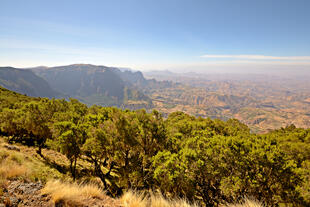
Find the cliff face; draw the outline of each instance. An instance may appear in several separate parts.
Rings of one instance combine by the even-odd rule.
[[[33,71],[38,75],[45,79],[51,86],[53,88],[67,95],[72,96],[85,96],[96,93],[100,94],[104,94],[108,96],[115,97],[119,100],[123,100],[123,90],[125,85],[121,78],[108,68],[102,66],[80,65],[71,65],[69,66],[63,66],[44,69],[34,69]]]
[[[32,69],[37,75],[43,78],[56,90],[66,95],[66,97],[71,97],[76,98],[89,105],[97,104],[103,106],[115,106],[129,108],[136,108],[142,105],[144,109],[152,106],[151,99],[140,90],[139,86],[146,81],[140,72],[122,71],[116,68],[102,66],[98,66],[86,64],[76,64],[72,65],[47,68],[41,67]],[[133,107],[132,102],[136,103]]]

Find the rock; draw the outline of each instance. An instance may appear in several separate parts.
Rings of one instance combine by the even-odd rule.
[[[27,182],[19,180],[13,180],[8,182],[7,191],[8,192],[4,192],[3,196],[0,196],[0,202],[4,200],[4,206],[8,206],[12,207],[19,206],[32,206],[41,207],[52,206],[52,203],[50,201],[50,197],[46,196],[42,196],[40,191],[43,187],[42,183],[38,182],[35,183],[31,182]]]
[[[12,207],[13,206],[18,206],[18,204],[19,204],[21,200],[16,197],[11,197],[9,198],[11,202]]]
[[[3,146],[9,150],[12,150],[19,151],[21,150],[17,147],[12,145],[5,145]]]

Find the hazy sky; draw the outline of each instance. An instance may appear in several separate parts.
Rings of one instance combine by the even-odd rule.
[[[310,68],[310,0],[156,0],[52,0],[48,1],[40,0],[0,0],[0,66],[8,66],[25,67],[43,65],[50,66],[77,63],[86,63],[113,66],[129,67],[141,70],[165,69],[180,70],[257,70],[269,68],[283,68],[295,70],[299,68]]]

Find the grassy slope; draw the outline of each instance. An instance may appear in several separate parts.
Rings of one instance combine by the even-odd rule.
[[[21,146],[20,145],[16,146],[19,151],[15,150],[10,150],[5,147],[8,146],[3,137],[0,137],[0,180],[4,181],[7,179],[16,178],[20,178],[27,179],[31,181],[35,181],[39,180],[44,182],[50,179],[64,179],[68,178],[66,175],[61,173],[57,170],[51,165],[46,162],[43,158],[37,155],[36,149],[31,147]],[[54,157],[59,159],[59,155],[61,157],[63,156],[55,152]],[[49,150],[44,150],[45,154]]]

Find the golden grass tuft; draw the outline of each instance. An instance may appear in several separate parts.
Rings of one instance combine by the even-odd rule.
[[[62,182],[58,180],[53,180],[55,181],[50,181],[46,183],[45,187],[41,190],[41,193],[46,195],[50,195],[52,199],[55,204],[60,203],[64,204],[65,206],[69,204],[73,205],[75,204],[79,204],[88,199],[95,198],[97,198],[102,199],[106,197],[105,193],[98,186],[91,184],[86,184],[68,183]]]
[[[150,195],[146,195],[138,192],[132,191],[128,191],[119,199],[122,204],[122,206],[127,207],[199,207],[195,204],[191,204],[187,202],[187,201],[183,199],[179,199],[171,200],[165,198],[159,193],[156,194],[152,193]]]
[[[153,207],[170,207],[171,205],[171,201],[168,200],[163,197],[162,194],[158,193],[157,194],[151,193],[150,197],[149,198],[149,202],[152,206]]]
[[[198,205],[194,204],[190,204],[187,200],[178,198],[173,200],[169,200],[163,197],[161,193],[160,195],[159,193],[157,194],[151,194],[150,199],[150,203],[152,207],[198,207]]]
[[[148,206],[148,202],[149,204],[147,197],[141,193],[140,193],[133,191],[130,190],[123,194],[123,195],[120,199],[120,201],[123,205],[125,207],[144,207]]]
[[[26,177],[28,175],[28,171],[26,167],[22,165],[11,164],[7,164],[1,163],[0,170],[0,177],[4,179],[9,179],[17,177]]]
[[[182,199],[174,199],[172,200],[165,198],[162,194],[158,193],[154,194],[156,193],[145,194],[138,192],[130,190],[125,193],[124,194],[119,200],[123,207],[198,207],[199,205],[190,203],[186,200]],[[259,202],[247,199],[244,199],[243,203],[221,205],[221,207],[263,207],[263,205]]]
[[[265,205],[263,205],[259,202],[258,201],[250,200],[246,198],[243,202],[235,204],[229,204],[221,206],[223,207],[262,207]]]

